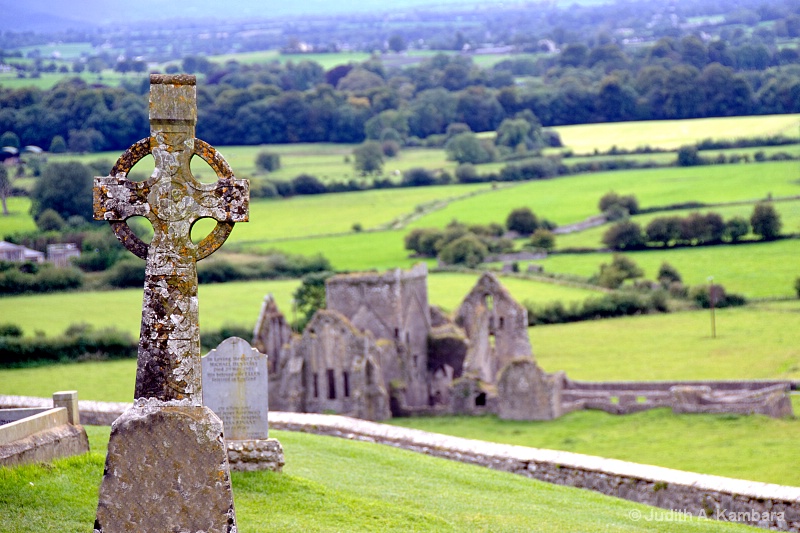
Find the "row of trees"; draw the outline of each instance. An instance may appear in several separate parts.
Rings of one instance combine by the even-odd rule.
[[[677,44],[657,43],[643,58],[610,42],[591,49],[585,62],[566,58],[581,55],[573,45],[565,47],[552,68],[546,69],[532,60],[510,60],[486,69],[474,65],[469,57],[438,55],[416,66],[389,70],[377,59],[325,71],[319,64],[308,61],[287,64],[243,65],[233,62],[210,66],[204,83],[198,86],[199,136],[217,145],[304,142],[360,142],[367,139],[383,140],[388,131],[402,143],[444,134],[450,124],[463,123],[474,132],[498,130],[498,144],[509,147],[544,145],[539,128],[566,124],[643,119],[662,119],[800,112],[800,65],[742,73],[717,61],[700,67],[684,63],[684,57],[656,51]],[[147,134],[147,84],[130,82],[118,89],[92,87],[77,79],[70,79],[47,91],[33,88],[0,89],[0,131],[13,131],[24,144],[47,148],[58,135],[75,151],[124,148]],[[545,79],[545,84],[517,85],[515,79],[533,70]]]
[[[694,212],[684,217],[676,216],[665,216],[653,218],[644,229],[637,223],[627,219],[615,224],[607,230],[603,237],[603,243],[614,250],[630,250],[641,249],[649,246],[666,247],[681,245],[695,245],[718,244],[725,242],[736,243],[751,231],[764,240],[773,240],[779,237],[782,224],[779,214],[772,204],[763,202],[755,205],[749,220],[737,215],[725,221],[718,213],[704,213]]]

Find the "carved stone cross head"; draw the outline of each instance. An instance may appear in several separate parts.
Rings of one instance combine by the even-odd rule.
[[[109,221],[118,239],[134,254],[146,260],[146,277],[139,348],[135,397],[153,397],[161,400],[188,399],[198,405],[202,402],[196,262],[210,255],[224,243],[236,222],[248,222],[249,181],[235,179],[229,165],[214,148],[194,136],[197,117],[195,76],[153,74],[150,78],[150,115],[151,135],[133,145],[118,159],[109,176],[94,178],[94,219]],[[217,182],[203,185],[191,174],[190,161],[195,154],[206,161],[219,177]],[[127,178],[132,167],[149,153],[155,159],[155,170],[149,179],[138,183]],[[155,232],[152,241],[146,244],[132,232],[126,221],[132,216],[142,216],[150,221]],[[217,227],[197,245],[190,240],[193,223],[202,218],[214,219]]]

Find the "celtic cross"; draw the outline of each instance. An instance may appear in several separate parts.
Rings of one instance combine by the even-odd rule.
[[[229,165],[215,149],[194,135],[197,117],[195,76],[154,74],[150,76],[150,136],[131,146],[118,160],[107,177],[96,177],[94,184],[94,219],[109,221],[116,236],[128,250],[146,261],[144,293],[135,390],[135,398],[155,398],[163,401],[188,399],[194,405],[202,405],[202,393],[196,262],[210,255],[224,243],[236,222],[248,222],[249,181],[235,179]],[[190,159],[197,154],[213,168],[219,179],[211,184],[199,183],[190,172]],[[125,220],[134,216],[144,216],[152,223],[154,235],[149,245],[141,240],[131,230]],[[130,181],[127,176],[132,167],[149,153],[155,159],[155,171],[146,181]],[[206,238],[196,244],[191,241],[191,227],[202,217],[216,220],[216,227]]]

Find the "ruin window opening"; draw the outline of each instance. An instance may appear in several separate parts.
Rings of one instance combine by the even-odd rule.
[[[315,371],[315,373],[313,373],[313,394],[314,398],[318,398],[319,396],[319,388],[318,375]]]
[[[501,331],[504,327],[504,317],[500,316],[502,317],[499,317],[499,322],[498,327]]]
[[[399,339],[399,328],[395,328],[394,331],[394,337],[397,339]]]
[[[494,349],[496,346],[496,338],[494,333],[490,333],[489,338],[489,343],[491,348]]]
[[[494,309],[494,304],[493,297],[491,294],[487,294],[485,295],[484,296],[484,303],[486,308],[490,311]]]
[[[480,407],[486,405],[486,394],[485,392],[481,392],[476,396],[475,401],[475,405]]]
[[[373,385],[374,381],[374,368],[371,362],[367,362],[366,369],[366,382],[367,386],[369,386]]]
[[[418,357],[419,356],[415,355],[413,357],[414,368],[418,367]]]
[[[333,369],[327,369],[328,393],[328,399],[332,400],[336,399],[335,373]]]
[[[349,372],[345,371],[343,373],[343,391],[344,397],[350,397],[350,393]]]
[[[411,333],[407,332],[405,334],[405,340],[406,344],[410,344],[410,334]]]

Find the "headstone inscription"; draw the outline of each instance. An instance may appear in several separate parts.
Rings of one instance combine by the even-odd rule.
[[[236,179],[222,156],[206,143],[194,137],[197,114],[195,77],[186,75],[151,75],[150,106],[151,135],[130,147],[115,164],[108,177],[94,178],[94,219],[109,221],[115,234],[127,249],[147,261],[134,404],[113,423],[94,529],[96,533],[163,531],[235,533],[236,525],[228,462],[221,420],[202,403],[202,376],[200,356],[196,263],[220,248],[236,222],[248,221],[249,182]],[[197,154],[213,168],[219,178],[213,185],[200,183],[190,174],[190,159]],[[155,233],[149,245],[140,240],[125,223],[131,216],[144,216],[152,223]],[[131,168],[149,153],[155,159],[155,170],[149,179],[137,183],[126,178]],[[214,230],[197,245],[191,241],[191,227],[198,218],[212,218],[218,222]]]
[[[237,337],[232,337],[224,341],[215,349],[202,358],[203,382],[203,403],[210,408],[223,420],[226,440],[268,439],[268,377],[267,356],[252,348],[247,341]]]
[[[282,446],[278,440],[268,438],[269,381],[268,356],[259,352],[243,339],[232,337],[225,340],[215,349],[202,358],[203,386],[203,403],[221,418],[224,424],[229,463],[232,470],[264,470],[281,471],[285,461]]]

